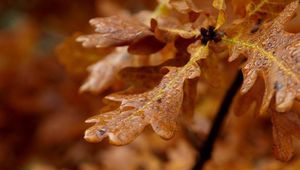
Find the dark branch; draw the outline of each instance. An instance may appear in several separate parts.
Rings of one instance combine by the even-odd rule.
[[[203,167],[206,161],[208,161],[211,157],[213,149],[214,144],[221,129],[224,121],[229,110],[231,104],[235,95],[239,89],[240,86],[242,82],[243,78],[241,71],[239,71],[239,72],[235,79],[233,83],[227,92],[216,117],[214,121],[211,129],[207,137],[202,146],[199,150],[199,154],[197,160],[197,161],[193,169],[194,170],[201,170]]]

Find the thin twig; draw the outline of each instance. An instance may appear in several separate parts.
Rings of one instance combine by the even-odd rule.
[[[227,92],[220,108],[216,117],[214,121],[211,129],[207,137],[202,146],[198,151],[199,153],[196,164],[195,165],[193,169],[194,170],[202,170],[202,169],[204,165],[211,157],[213,149],[214,144],[222,127],[222,125],[224,121],[229,110],[231,104],[235,95],[239,89],[242,82],[243,78],[241,71],[239,71],[239,72],[235,79],[233,83]]]

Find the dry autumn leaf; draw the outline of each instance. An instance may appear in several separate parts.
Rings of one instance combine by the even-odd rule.
[[[294,99],[300,99],[300,67],[299,63],[300,53],[300,33],[289,33],[284,30],[284,24],[290,20],[298,6],[298,1],[295,1],[287,6],[281,14],[271,22],[262,25],[261,29],[246,40],[228,39],[226,41],[234,44],[233,54],[231,56],[229,60],[231,61],[236,59],[240,53],[244,53],[248,59],[242,70],[245,78],[243,85],[241,89],[242,93],[246,93],[253,85],[259,75],[264,78],[266,87],[261,109],[260,112],[263,113],[267,110],[270,104],[272,98],[276,93],[276,110],[280,112],[288,111],[292,107]]]
[[[293,1],[294,0],[261,0],[256,2],[254,1],[249,1],[251,2],[247,4],[246,8],[247,16],[250,17],[256,15],[257,15],[260,13],[262,13],[266,15],[271,18],[278,15],[279,12],[283,9],[285,5]]]
[[[87,80],[80,88],[80,92],[88,91],[96,93],[100,93],[102,92],[111,86],[117,79],[117,75],[119,71],[126,67],[133,66],[137,59],[133,56],[127,53],[127,47],[118,47],[115,51],[96,63],[88,67],[88,69],[90,73],[90,75]]]
[[[262,79],[260,78],[256,83],[247,93],[243,94],[238,93],[235,97],[233,104],[231,108],[233,113],[234,114],[238,116],[243,115],[247,113],[252,114],[256,116],[259,115],[259,110],[261,105],[263,92],[264,88],[264,83]]]
[[[112,17],[97,18],[90,20],[90,24],[96,27],[95,31],[98,32],[95,34],[79,36],[77,39],[77,41],[82,43],[84,47],[107,47],[114,46],[127,45],[131,43],[135,40],[150,36],[154,35],[153,34],[148,27],[135,18],[131,18],[118,16],[110,16]]]
[[[96,63],[88,67],[90,74],[88,78],[84,84],[80,88],[80,92],[84,92],[88,91],[94,93],[101,93],[106,90],[114,84],[118,79],[118,73],[128,67],[133,67],[138,68],[144,66],[149,66],[158,65],[169,59],[173,58],[175,54],[174,53],[174,48],[172,44],[168,44],[162,49],[157,53],[155,53],[149,56],[137,55],[129,54],[127,48],[128,47],[118,47],[111,53],[104,58],[100,60]],[[131,75],[130,79],[124,81],[132,82],[136,76]],[[122,73],[122,79],[126,79],[127,75],[123,75],[127,73]],[[142,71],[138,73],[144,73]],[[146,74],[143,75],[146,76]],[[150,78],[147,79],[150,80]]]
[[[220,28],[225,22],[225,14],[226,4],[224,0],[214,0],[212,6],[213,4],[213,7],[219,10],[219,12],[216,23],[216,29]]]
[[[200,31],[191,23],[185,23],[187,24],[179,23],[181,22],[177,19],[173,17],[159,17],[159,18],[151,20],[151,26],[154,31],[157,38],[164,42],[166,42],[175,41],[173,40],[179,37],[179,36],[187,39],[199,36],[200,35]]]
[[[214,144],[221,141],[228,141],[229,148],[221,151],[214,160],[220,159],[218,165],[227,164],[231,161],[237,169],[258,168],[248,159],[254,157],[264,157],[269,158],[272,144],[271,125],[267,120],[272,116],[274,145],[273,151],[277,159],[287,161],[291,159],[294,151],[292,137],[298,137],[299,123],[295,100],[299,99],[300,83],[299,72],[299,33],[288,32],[285,24],[295,16],[296,9],[299,5],[297,0],[289,5],[289,0],[244,0],[211,0],[207,1],[195,0],[157,0],[157,6],[152,13],[146,10],[140,11],[143,5],[129,10],[123,10],[115,16],[92,19],[91,24],[96,27],[95,34],[85,35],[76,38],[85,47],[110,47],[114,52],[107,55],[89,68],[90,75],[87,81],[81,87],[81,91],[89,91],[100,94],[110,87],[117,87],[122,92],[116,92],[116,88],[110,88],[113,94],[107,96],[104,101],[107,105],[101,108],[100,114],[85,121],[94,125],[85,131],[85,139],[90,142],[99,142],[107,137],[112,144],[119,145],[129,144],[149,125],[161,138],[170,139],[178,129],[181,136],[173,139],[181,139],[188,140],[198,152],[196,156],[186,147],[178,148],[178,153],[171,151],[167,153],[161,150],[147,151],[146,159],[154,160],[156,169],[191,169],[194,163],[194,169],[201,169],[205,162],[210,159]],[[237,115],[241,115],[247,112],[262,113],[271,113],[260,117],[265,121],[247,120],[242,121],[241,130],[233,128],[225,133],[220,130],[225,121],[230,104],[234,95],[236,96],[231,110]],[[131,160],[128,169],[149,168],[142,165],[142,156],[139,161]],[[236,94],[242,80],[239,71],[241,67],[245,78],[242,88],[242,94]],[[128,152],[132,157],[136,156],[138,152],[131,153],[132,149],[124,149],[123,156]],[[110,155],[112,161],[117,152],[109,151],[105,154]],[[248,60],[237,59],[240,54],[244,54]],[[218,133],[222,133],[222,138],[217,138]],[[251,128],[251,124],[259,125],[255,128]],[[236,62],[228,63],[227,58]],[[115,165],[112,169],[118,169],[119,165]],[[215,169],[209,164],[209,169]],[[243,151],[243,147],[248,149]]]
[[[81,46],[81,44],[80,44],[75,41],[78,36],[80,35],[79,33],[75,33],[75,34],[68,38],[64,40],[64,42],[59,45],[56,50],[56,52],[61,63],[63,63],[69,72],[74,73],[82,73],[86,71],[86,67],[96,62],[104,57],[109,54],[112,50],[111,48],[100,48],[88,49]]]
[[[212,2],[211,0],[204,1],[192,0],[169,0],[170,5],[175,9],[180,12],[183,13],[191,12],[192,11],[198,13],[204,12],[208,12],[211,6]]]
[[[191,11],[191,7],[189,6],[188,2],[184,0],[185,1],[179,0],[169,0],[169,3],[172,7],[173,8],[177,10],[179,12],[183,13],[187,13]]]
[[[164,76],[160,84],[152,90],[141,94],[131,95],[111,95],[106,98],[113,101],[121,102],[120,107],[116,110],[98,115],[87,120],[88,123],[97,123],[85,132],[85,139],[92,142],[100,142],[103,138],[108,137],[113,144],[120,145],[127,144],[140,134],[147,125],[150,123],[154,131],[162,137],[168,139],[172,137],[176,129],[177,119],[180,112],[183,96],[183,84],[186,79],[192,79],[200,75],[200,70],[196,61],[206,57],[208,53],[207,48],[196,43],[189,47],[189,51],[192,55],[190,60],[183,68],[168,67],[169,72]]]
[[[294,112],[279,113],[275,111],[272,112],[273,134],[274,141],[273,152],[277,159],[284,161],[288,161],[292,158],[294,151],[292,138],[293,136],[298,138],[299,140],[300,138],[300,120],[297,114]]]

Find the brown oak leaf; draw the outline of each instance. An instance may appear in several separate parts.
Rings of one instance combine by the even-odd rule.
[[[260,113],[264,113],[269,107],[271,100],[276,92],[276,110],[280,112],[284,112],[289,110],[292,107],[294,99],[300,99],[300,34],[289,33],[284,30],[284,24],[290,20],[298,6],[298,1],[295,1],[287,6],[281,14],[271,22],[262,25],[261,29],[250,37],[244,37],[245,40],[229,39],[224,40],[234,44],[231,57],[228,59],[231,61],[236,59],[241,53],[245,54],[248,59],[246,63],[242,69],[245,79],[241,89],[241,93],[246,93],[255,84],[258,75],[263,77],[265,81],[265,91],[261,108]]]
[[[271,115],[272,115],[273,131],[273,143],[274,141],[273,150],[274,154],[276,158],[282,161],[288,161],[292,158],[294,149],[293,148],[293,141],[292,137],[294,136],[298,138],[299,140],[300,136],[300,120],[297,114],[294,112],[279,113],[275,111],[273,111]]]
[[[173,17],[168,17],[162,16],[164,17],[160,17],[151,20],[151,28],[154,30],[156,38],[164,42],[168,42],[172,41],[180,36],[181,37],[186,38],[186,39],[195,37],[200,35],[200,33],[199,28],[195,27],[196,26],[191,23],[181,23],[177,18]]]
[[[169,0],[169,4],[170,4],[172,8],[176,9],[178,12],[185,13],[191,12],[191,8],[189,3],[185,0]]]
[[[275,15],[276,17],[281,10],[289,3],[293,1],[294,0],[262,0],[258,1],[252,0],[251,2],[247,4],[246,8],[247,16],[249,17],[260,14],[265,14],[264,15],[263,17],[268,18],[274,18]],[[261,17],[263,16],[262,15],[259,16]]]
[[[232,0],[231,3],[232,7],[236,14],[242,14],[240,15],[245,17],[237,19],[235,15],[231,16],[232,12],[228,13],[228,10],[226,13],[227,18],[235,18],[232,22],[228,27],[229,29],[226,30],[226,34],[231,36],[232,37],[234,36],[233,35],[237,38],[248,36],[251,36],[260,29],[261,29],[263,23],[267,21],[271,21],[272,22],[283,10],[289,3],[293,2],[293,0],[244,0],[243,3],[237,2],[241,0]]]
[[[80,92],[89,91],[95,93],[100,93],[102,92],[111,86],[117,79],[117,75],[119,71],[126,67],[133,66],[134,66],[135,60],[136,60],[132,55],[128,54],[127,49],[126,47],[118,47],[115,51],[110,54],[103,59],[92,65],[88,67],[88,72],[89,70],[90,74],[87,80],[80,88]]]
[[[122,94],[130,93],[128,94],[137,93],[141,93],[154,88],[154,87],[158,85],[164,75],[162,71],[161,73],[160,67],[161,69],[161,64],[160,66],[156,66],[150,67],[149,66],[145,67],[137,67],[139,68],[133,67],[125,68],[119,72],[119,76],[123,79],[122,80],[128,84],[129,88],[122,92]]]
[[[143,55],[133,55],[128,53],[127,47],[117,47],[114,52],[108,55],[103,59],[87,68],[90,74],[86,82],[81,86],[80,91],[83,92],[87,91],[95,93],[101,93],[106,90],[114,84],[118,79],[118,73],[125,68],[129,67],[133,67],[152,66],[158,65],[174,57],[176,51],[172,44],[167,44],[164,48],[157,53],[145,56]],[[132,82],[135,76],[128,74],[124,73],[119,77],[125,78],[125,82]],[[131,80],[126,80],[127,76],[131,76]],[[150,84],[149,82],[145,87]],[[141,73],[143,72],[138,72]]]
[[[263,78],[259,78],[255,84],[247,93],[243,94],[237,93],[235,97],[232,105],[231,108],[232,113],[238,116],[240,116],[246,114],[246,113],[253,114],[256,116],[259,115],[259,107],[261,106],[263,93],[264,87],[264,83],[262,79]]]
[[[144,93],[129,95],[118,95],[118,94],[107,96],[106,98],[112,101],[120,102],[121,104],[119,108],[115,110],[98,115],[87,120],[86,123],[97,123],[85,132],[85,139],[91,142],[98,142],[107,137],[109,137],[111,143],[118,145],[122,145],[127,144],[140,134],[147,125],[151,124],[154,131],[162,137],[168,139],[172,137],[176,129],[177,119],[180,112],[183,98],[183,87],[185,80],[194,78],[200,76],[200,70],[197,61],[208,56],[208,50],[207,46],[201,46],[199,42],[197,42],[189,47],[189,52],[191,52],[191,59],[184,67],[166,67],[169,71],[162,79],[159,85],[153,89]]]
[[[211,25],[215,25],[215,19],[212,17],[207,15],[207,14],[203,12],[198,14],[196,18],[194,19],[187,18],[185,17],[181,18],[175,15],[176,16],[161,16],[151,20],[151,28],[154,32],[156,38],[163,42],[167,42],[174,41],[176,38],[181,37],[185,39],[196,38],[200,36],[201,35],[200,30],[202,28],[207,28]]]
[[[81,34],[77,33],[76,33],[70,37],[65,39],[56,49],[56,51],[58,58],[62,64],[66,67],[69,72],[79,74],[79,73],[83,73],[85,72],[87,67],[93,63],[94,63],[101,59],[105,56],[109,54],[112,50],[111,48],[100,48],[88,49],[81,46],[82,45],[78,43],[74,40]]]
[[[185,13],[192,11],[197,12],[195,13],[206,12],[211,12],[212,7],[211,9],[212,0],[203,1],[195,0],[169,0],[170,5],[175,9],[180,12]]]
[[[91,19],[90,24],[96,27],[95,31],[98,32],[95,34],[85,35],[77,37],[77,41],[82,43],[84,47],[107,47],[114,46],[127,45],[131,43],[135,40],[154,35],[147,26],[142,23],[137,19],[133,17],[131,18],[127,17],[115,16],[108,17]]]

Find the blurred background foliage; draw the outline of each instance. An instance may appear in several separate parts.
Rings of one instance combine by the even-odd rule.
[[[53,170],[57,169],[76,170],[169,170],[187,170],[194,165],[195,151],[180,131],[171,141],[164,141],[148,129],[130,145],[121,147],[110,146],[107,141],[95,145],[84,141],[83,136],[84,130],[89,126],[84,123],[85,119],[97,113],[102,106],[102,95],[79,94],[78,90],[87,75],[86,67],[96,61],[108,52],[101,50],[98,55],[90,55],[84,58],[79,54],[88,52],[74,41],[75,37],[83,32],[90,32],[92,28],[88,24],[89,19],[99,16],[108,16],[116,13],[137,12],[143,10],[154,10],[157,1],[140,0],[20,0],[0,0],[0,169],[7,170]],[[270,123],[264,118],[254,119],[250,116],[241,119],[230,116],[231,126],[226,126],[224,131],[216,145],[213,158],[207,165],[205,169],[251,169],[255,167],[259,169],[281,169],[284,164],[274,160],[271,151],[271,134]],[[62,45],[58,45],[64,41],[69,41],[70,51],[59,51]],[[298,156],[290,165],[291,169],[299,165]],[[202,119],[201,126],[209,126],[208,120]],[[63,54],[70,57],[58,57],[57,53]],[[211,107],[212,102],[200,107]],[[109,93],[109,89],[104,95]]]

